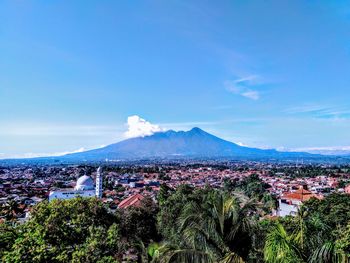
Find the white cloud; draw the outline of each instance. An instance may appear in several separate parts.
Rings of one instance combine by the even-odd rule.
[[[284,110],[284,112],[291,114],[302,113],[318,112],[321,111],[328,110],[328,107],[326,107],[318,105],[313,105],[309,104],[311,105],[306,105],[294,107],[289,108]]]
[[[340,155],[338,156],[345,155],[350,155],[350,146],[327,146],[323,147],[309,147],[289,148],[283,148],[283,151],[292,152],[305,152],[314,154],[329,155]]]
[[[350,151],[350,146],[332,146],[328,147],[309,147],[295,148],[291,150],[293,151],[326,151]]]
[[[301,106],[293,107],[285,109],[284,112],[290,114],[302,114],[309,115],[313,117],[319,118],[334,119],[334,120],[341,119],[348,119],[350,116],[350,111],[347,107],[341,106],[318,105],[316,104],[307,104]]]
[[[259,82],[257,81],[259,77],[258,75],[250,75],[236,80],[233,82],[238,83],[245,83],[256,84]]]
[[[240,142],[236,142],[237,145],[244,147],[248,147],[248,145],[244,144],[246,143]]]
[[[144,119],[136,115],[134,115],[128,117],[127,122],[128,127],[128,131],[124,133],[125,137],[127,138],[142,137],[151,135],[157,132],[165,131],[158,125],[152,124]]]
[[[34,123],[16,123],[12,124],[0,123],[0,127],[3,127],[0,130],[0,135],[21,136],[105,136],[113,134],[117,132],[122,132],[116,126],[100,125],[76,125],[56,124]]]
[[[61,152],[43,153],[32,153],[32,152],[20,154],[10,154],[0,153],[0,159],[8,159],[27,158],[48,157],[58,156],[62,156],[68,154],[77,153],[82,152],[87,150],[83,147],[82,147],[78,149],[77,150]]]
[[[260,96],[259,92],[250,87],[258,84],[258,76],[254,75],[251,75],[249,76],[232,81],[225,81],[224,84],[227,90],[235,94],[254,100],[259,100]]]
[[[248,98],[255,100],[258,100],[259,98],[260,97],[258,92],[257,91],[249,90],[250,91],[243,92],[241,95]]]

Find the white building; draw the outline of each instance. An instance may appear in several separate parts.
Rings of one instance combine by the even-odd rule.
[[[279,203],[278,216],[283,217],[290,215],[293,216],[297,214],[298,210],[298,208],[300,204],[294,203],[290,203],[282,202],[281,198],[279,201]]]
[[[102,170],[100,166],[97,171],[96,182],[96,188],[93,180],[90,176],[84,175],[79,178],[78,179],[76,185],[74,189],[65,189],[50,191],[49,197],[49,201],[51,201],[55,199],[69,199],[74,198],[78,196],[85,197],[92,197],[96,196],[97,198],[101,198],[103,193],[102,184],[103,181]]]

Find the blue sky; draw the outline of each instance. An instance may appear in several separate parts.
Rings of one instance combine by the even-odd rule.
[[[85,1],[29,1],[3,0],[0,4],[0,158],[52,154],[95,148],[124,139],[127,128],[126,124],[128,116],[137,115],[164,129],[184,130],[198,126],[223,138],[249,146],[292,149],[328,147],[333,148],[350,146],[350,5],[343,1],[184,1]]]

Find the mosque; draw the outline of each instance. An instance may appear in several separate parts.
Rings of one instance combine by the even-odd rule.
[[[103,191],[102,186],[103,179],[102,170],[100,166],[97,170],[96,183],[96,187],[93,180],[90,176],[86,175],[84,175],[78,178],[76,185],[74,189],[62,189],[58,190],[50,191],[49,197],[49,201],[51,201],[55,199],[70,199],[74,198],[78,196],[85,197],[92,197],[96,196],[97,198],[101,198],[102,196]]]

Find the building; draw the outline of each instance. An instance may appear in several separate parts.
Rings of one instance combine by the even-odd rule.
[[[298,190],[297,190],[293,192],[287,192],[283,194],[282,195],[279,201],[279,209],[278,214],[283,217],[289,215],[295,215],[297,212],[299,207],[303,202],[307,201],[312,198],[321,199],[323,199],[321,195],[314,194],[310,191],[308,190],[306,185],[301,185]]]
[[[345,193],[350,194],[350,184],[348,185],[344,188]]]
[[[101,198],[102,196],[103,191],[102,184],[103,181],[102,170],[100,166],[97,171],[96,182],[96,188],[93,179],[89,176],[88,175],[84,175],[78,178],[76,185],[73,189],[62,189],[58,190],[50,191],[49,196],[49,201],[51,201],[55,199],[70,199],[74,198],[78,196],[85,197],[92,197],[96,196],[97,198]]]
[[[141,202],[144,198],[145,197],[140,194],[134,194],[125,199],[119,203],[118,208],[126,208],[132,206],[133,206],[137,207],[141,205]]]

